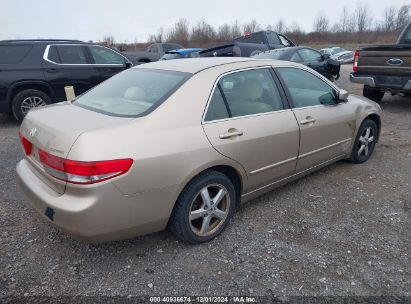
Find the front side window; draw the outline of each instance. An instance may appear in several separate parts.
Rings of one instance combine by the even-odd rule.
[[[83,46],[77,45],[58,45],[57,48],[58,53],[62,64],[87,64],[87,61]]]
[[[277,68],[277,69],[289,91],[295,108],[321,105],[334,104],[336,99],[334,91],[332,87],[318,77],[307,71],[296,68]]]
[[[205,120],[213,120],[230,117],[236,117],[282,110],[283,105],[280,93],[273,79],[269,69],[257,69],[233,73],[222,77],[219,81],[212,98],[209,107]]]
[[[300,49],[298,52],[300,55],[304,63],[305,62],[311,62],[320,61],[322,57],[320,52],[310,49]]]
[[[76,99],[74,104],[97,112],[113,116],[126,117],[133,117],[142,116],[153,110],[179,88],[185,80],[189,78],[191,74],[172,71],[144,69],[129,69],[114,76]]]
[[[95,65],[96,64],[123,64],[126,62],[125,58],[120,55],[117,53],[109,49],[103,47],[97,46],[89,46],[90,51],[94,60]]]

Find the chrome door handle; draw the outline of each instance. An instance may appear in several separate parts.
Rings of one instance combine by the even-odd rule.
[[[312,124],[316,122],[316,120],[312,118],[306,118],[308,119],[301,120],[300,124],[301,123],[303,125]]]
[[[232,131],[234,132],[229,132],[221,134],[220,134],[219,138],[222,139],[226,139],[238,136],[242,136],[243,134],[243,132],[241,131]]]

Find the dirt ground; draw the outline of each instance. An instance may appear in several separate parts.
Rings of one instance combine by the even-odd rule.
[[[64,296],[86,296],[131,297],[145,295],[247,295],[286,298],[292,296],[411,296],[410,238],[411,180],[411,99],[386,96],[381,104],[384,111],[382,134],[373,156],[367,163],[356,165],[342,161],[267,194],[239,208],[230,224],[221,236],[209,243],[197,246],[186,245],[178,241],[167,231],[123,241],[100,245],[90,245],[79,242],[60,232],[45,221],[25,201],[16,188],[15,166],[23,156],[18,138],[18,123],[8,116],[0,116],[0,302],[20,298],[28,300],[35,296],[55,297]],[[351,84],[347,78],[351,66],[344,66],[338,84],[353,93],[361,94],[361,86]]]

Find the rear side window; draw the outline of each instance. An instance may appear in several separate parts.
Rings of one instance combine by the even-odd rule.
[[[89,46],[89,48],[93,58],[95,64],[124,64],[126,59],[117,53],[109,49],[103,47],[97,46]]]
[[[180,87],[192,74],[186,73],[162,70],[140,69],[129,69],[114,76],[77,98],[74,104],[97,112],[113,116],[124,117],[134,117],[143,116],[153,110],[164,101]]]
[[[49,49],[49,51],[47,59],[53,62],[57,63],[61,63],[61,61],[59,55],[57,51],[57,47],[55,46],[50,46]]]
[[[280,40],[277,35],[273,32],[267,32],[267,39],[269,44],[279,45],[282,44]]]
[[[332,87],[318,77],[309,72],[295,68],[277,68],[290,93],[295,108],[297,108],[320,105],[333,104],[335,99],[335,95]]]
[[[206,121],[210,121],[228,118],[229,114],[220,90],[218,86],[217,86],[210,101],[206,115],[204,120]]]
[[[231,117],[238,117],[275,111],[282,110],[283,105],[280,93],[268,69],[256,69],[233,73],[222,77],[219,81],[212,98],[207,112],[205,117],[205,121],[209,121]]]
[[[87,64],[87,61],[83,46],[77,45],[58,45],[57,48],[60,59],[62,64]]]
[[[263,33],[255,33],[248,35],[237,38],[233,41],[239,42],[252,43],[260,44],[264,43],[264,38]]]
[[[0,64],[14,64],[18,63],[23,60],[30,50],[31,50],[32,46],[28,45],[2,45],[4,46],[0,46]]]

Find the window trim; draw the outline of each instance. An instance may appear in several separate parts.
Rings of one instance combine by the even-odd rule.
[[[105,48],[110,50],[116,53],[122,57],[128,62],[132,64],[129,59],[124,56],[120,53],[110,48],[104,46],[92,44],[93,45],[87,44],[51,44],[47,45],[43,55],[43,59],[46,61],[55,65],[66,66],[125,66],[122,64],[102,64],[90,63],[76,64],[58,63],[53,61],[48,58],[49,52],[51,46],[77,46],[84,47],[95,46]],[[89,55],[90,54],[87,54],[92,52],[88,49],[86,49],[85,54],[88,60]]]
[[[223,73],[223,74],[219,75],[213,85],[212,89],[208,98],[206,106],[202,116],[201,124],[203,125],[231,120],[246,118],[264,115],[268,115],[274,113],[278,113],[291,110],[291,105],[287,101],[288,98],[286,93],[283,88],[283,84],[278,77],[273,71],[273,65],[266,65],[264,66],[260,66],[244,68],[241,68]],[[256,70],[257,69],[266,69],[270,72],[271,77],[279,92],[283,106],[284,107],[282,110],[272,111],[254,114],[250,114],[241,116],[231,117],[220,119],[205,121],[205,117],[207,113],[210,103],[216,89],[220,87],[219,84],[220,79],[225,76],[228,75],[240,72],[252,70]],[[230,113],[229,109],[227,109],[227,112]],[[225,104],[226,108],[228,106]]]
[[[332,90],[338,93],[341,89],[322,75],[314,73],[314,71],[303,66],[283,65],[280,66],[273,66],[273,69],[279,80],[286,95],[288,101],[292,110],[297,109],[303,109],[316,107],[333,106],[335,104],[321,104],[317,105],[302,107],[295,107],[294,102],[286,84],[284,80],[278,70],[278,68],[293,68],[305,71],[313,75],[321,80],[331,87]],[[335,105],[336,105],[341,104],[339,103]]]

